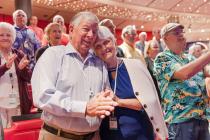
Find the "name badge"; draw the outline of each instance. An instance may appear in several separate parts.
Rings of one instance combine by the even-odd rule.
[[[117,128],[117,119],[114,115],[110,115],[109,120],[109,128],[112,130],[116,130]]]
[[[16,105],[18,101],[17,100],[17,94],[15,93],[10,93],[9,96],[9,104],[14,105]]]

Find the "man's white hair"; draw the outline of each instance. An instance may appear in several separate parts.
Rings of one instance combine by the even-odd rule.
[[[12,44],[15,40],[16,38],[16,31],[14,27],[14,26],[9,23],[4,22],[0,22],[0,29],[7,29],[11,32],[12,40]]]
[[[19,12],[25,16],[25,26],[27,23],[27,15],[23,10],[19,9],[14,12],[13,13],[13,21],[16,25],[16,19]]]
[[[140,34],[139,32],[139,37],[144,36],[148,37],[147,36],[147,33],[145,32],[141,32]]]
[[[121,37],[124,41],[125,37],[124,39],[124,34],[129,32],[136,31],[136,26],[134,25],[128,25],[122,29]]]
[[[97,16],[91,12],[85,11],[84,12],[80,12],[78,13],[74,16],[73,17],[70,22],[70,24],[75,25],[73,26],[78,26],[82,20],[89,20],[93,21],[97,23],[99,23],[99,20]]]

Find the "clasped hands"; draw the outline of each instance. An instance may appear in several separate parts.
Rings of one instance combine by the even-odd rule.
[[[118,103],[114,100],[115,96],[113,92],[112,91],[107,89],[108,90],[102,91],[102,92],[95,95],[87,104],[86,111],[86,115],[94,117],[95,116],[99,116],[97,117],[103,118],[110,115],[113,110],[114,112],[115,107],[118,106]]]

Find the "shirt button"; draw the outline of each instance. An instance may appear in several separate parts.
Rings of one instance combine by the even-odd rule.
[[[138,96],[139,94],[139,92],[135,92],[135,95]]]
[[[159,128],[156,128],[156,131],[159,132]]]
[[[142,106],[145,108],[147,108],[147,105],[145,104]]]
[[[151,116],[150,119],[153,120],[154,120],[154,117]]]

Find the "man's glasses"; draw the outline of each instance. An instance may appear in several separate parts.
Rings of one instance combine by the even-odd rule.
[[[176,36],[183,35],[185,32],[182,30],[178,30],[176,31],[177,30],[169,32],[169,34],[172,34]]]
[[[135,36],[138,34],[135,32],[127,32],[127,34]]]

